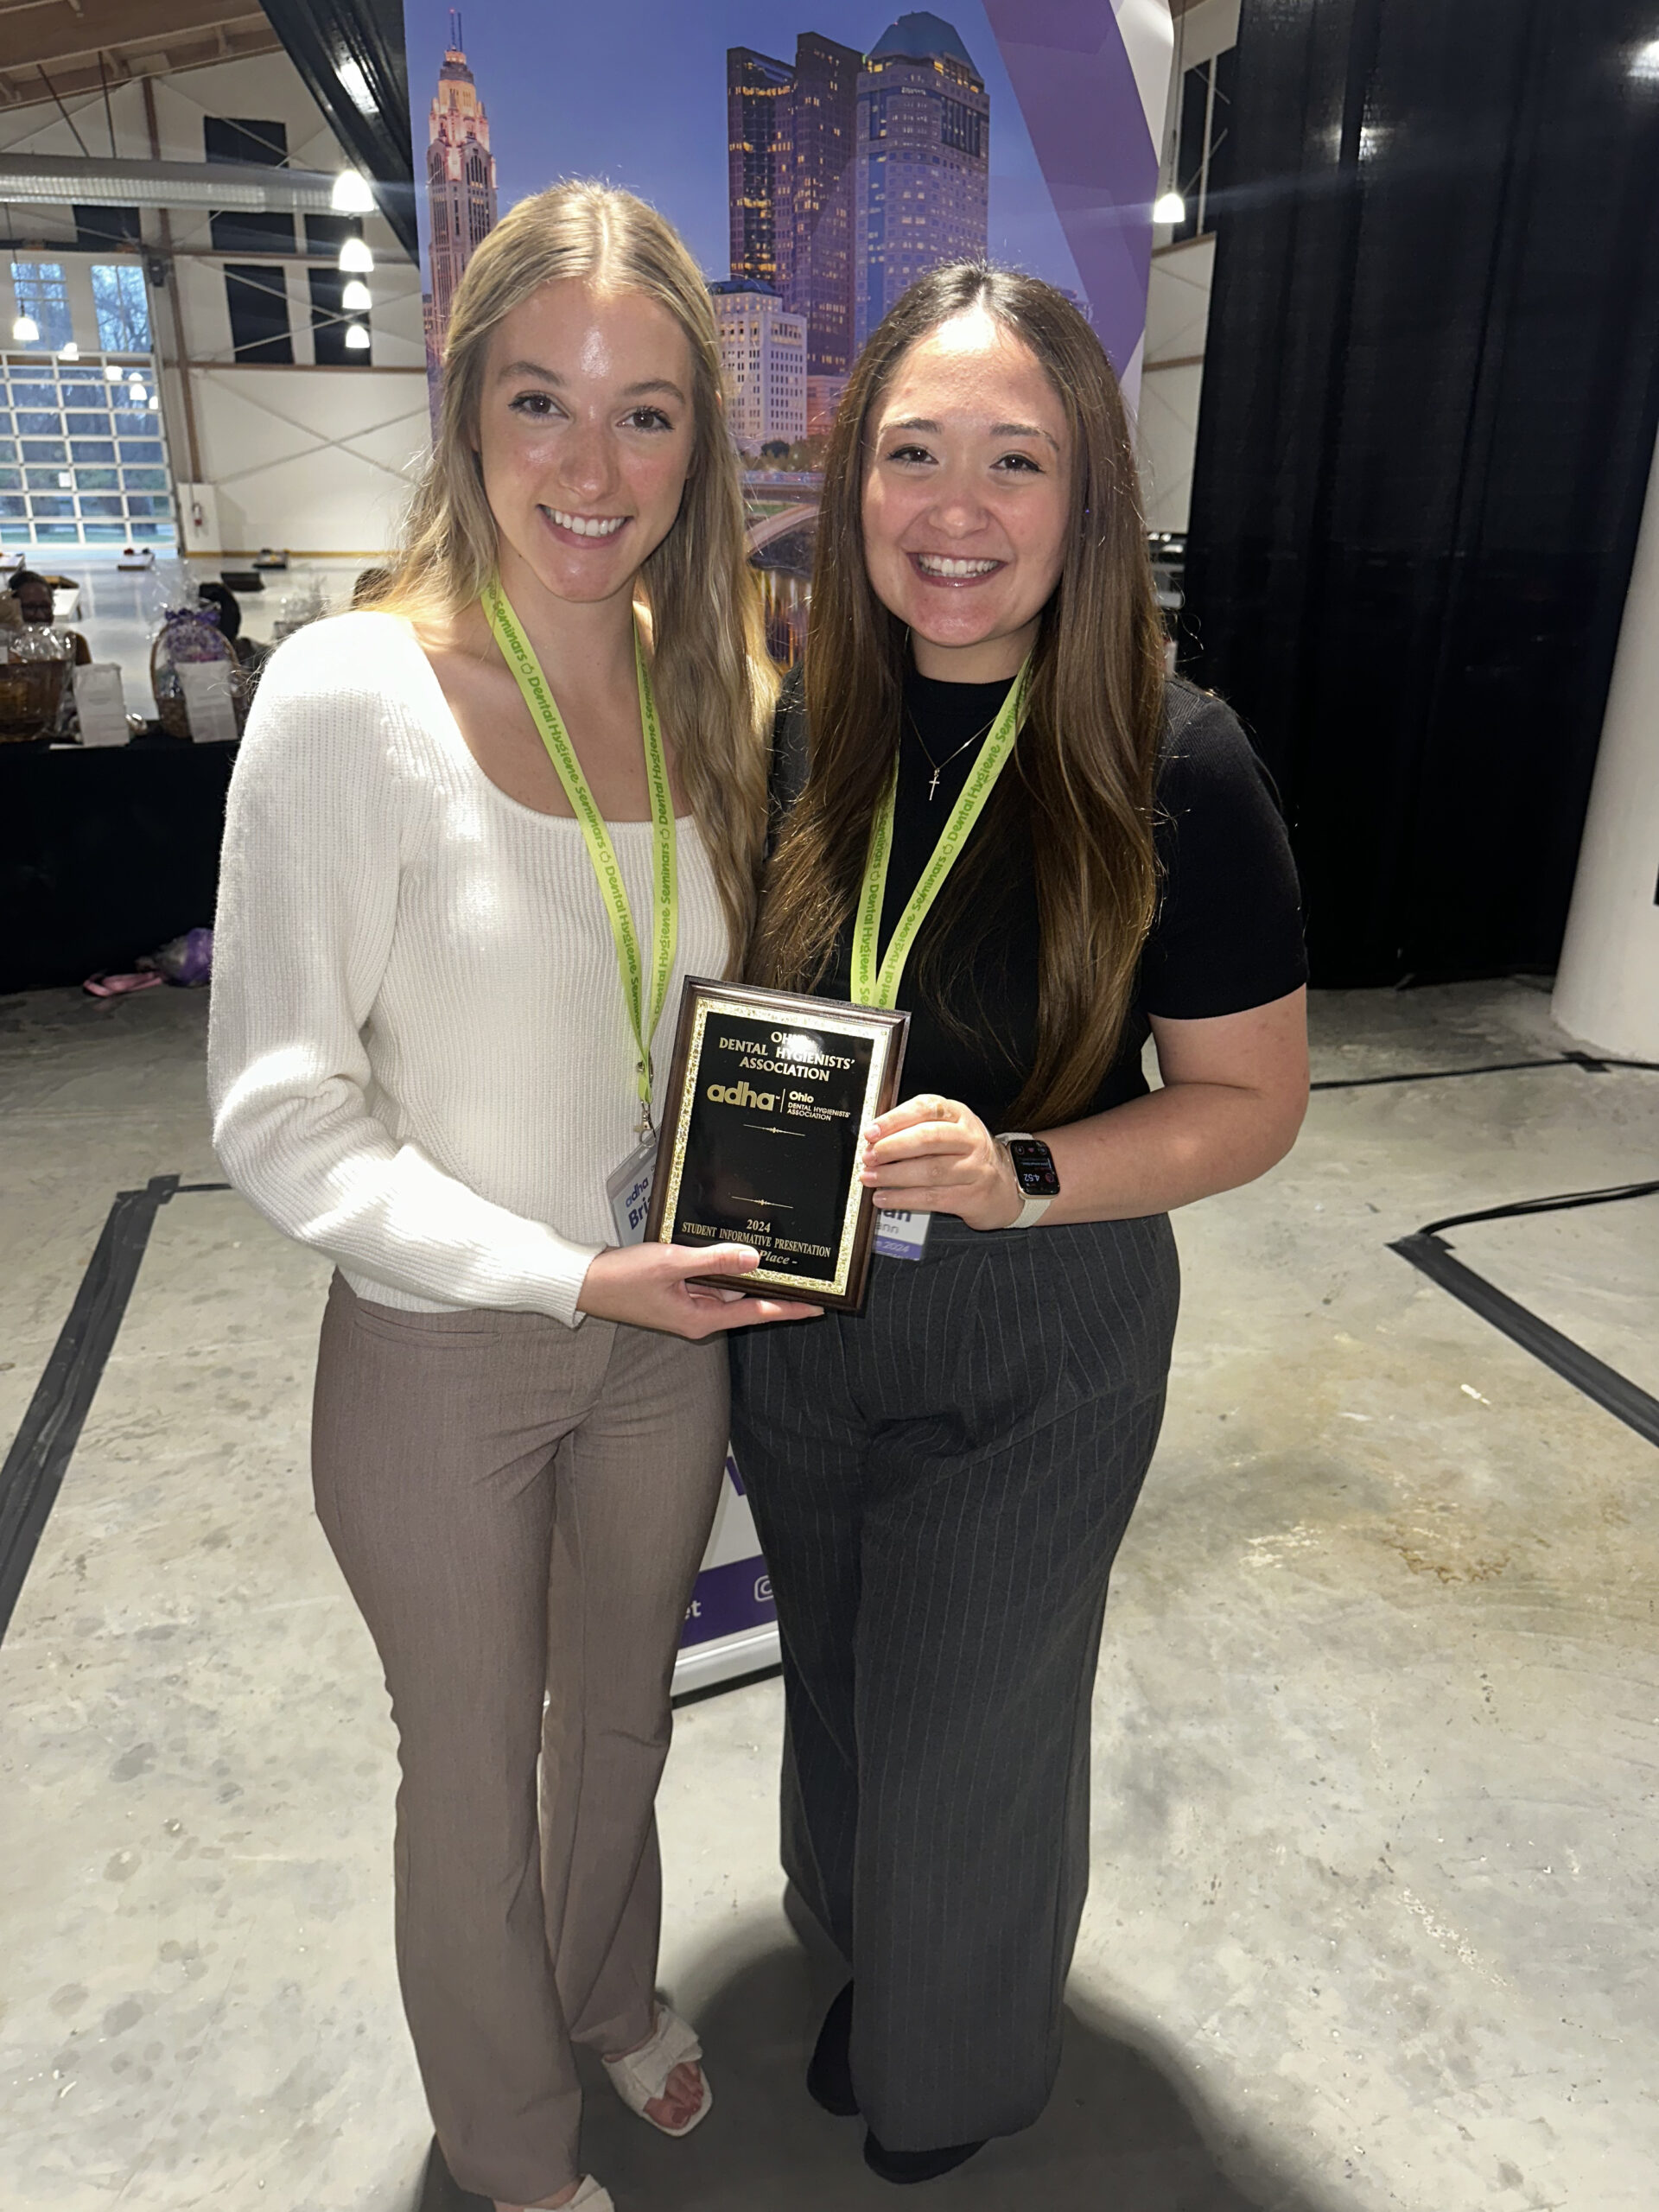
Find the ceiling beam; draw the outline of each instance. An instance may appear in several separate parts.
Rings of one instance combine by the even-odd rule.
[[[170,74],[226,60],[281,51],[281,41],[261,10],[238,0],[84,0],[79,15],[57,0],[0,0],[0,110],[52,105],[54,91],[60,98],[100,92],[105,79],[112,86],[137,78]]]

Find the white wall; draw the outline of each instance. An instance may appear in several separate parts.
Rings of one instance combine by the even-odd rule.
[[[1175,63],[1182,71],[1205,62],[1237,42],[1242,0],[1195,0],[1195,3],[1174,14]]]
[[[388,548],[429,435],[419,276],[378,215],[364,220],[377,265],[371,277],[372,366],[316,365],[305,261],[266,264],[288,291],[295,365],[234,363],[222,259],[213,251],[207,210],[172,214],[175,282],[162,296],[150,290],[152,327],[166,365],[160,385],[170,458],[176,478],[215,485],[221,545],[200,550],[242,556],[270,544],[308,553],[372,556]],[[203,118],[210,114],[280,121],[286,126],[289,159],[295,167],[337,171],[349,162],[286,55],[245,57],[152,80],[161,159],[195,162],[204,159]],[[0,150],[77,156],[84,149],[54,105],[0,111]],[[75,238],[68,207],[12,208],[18,258]],[[133,81],[111,90],[117,152],[122,158],[151,158],[142,86]],[[92,256],[64,252],[79,341],[88,351],[98,344],[87,273]],[[71,115],[94,157],[111,150],[102,95],[68,102]],[[160,243],[159,219],[148,210],[143,218],[147,247]]]
[[[1214,258],[1214,235],[1172,243],[1170,226],[1155,226],[1148,300],[1147,331],[1137,427],[1137,450],[1150,531],[1184,532],[1187,527]],[[1177,126],[1182,75],[1236,43],[1241,0],[1200,0],[1175,16],[1176,47],[1163,149],[1166,181]]]
[[[215,486],[222,552],[252,552],[267,544],[305,553],[372,556],[392,544],[414,467],[428,442],[425,378],[401,376],[376,368],[302,371],[248,367],[196,371],[192,380],[203,480]]]
[[[1155,250],[1151,270],[1146,352],[1137,431],[1138,454],[1150,531],[1184,531],[1187,525],[1214,257],[1213,235]]]
[[[1552,1010],[1567,1033],[1610,1054],[1659,1061],[1659,454],[1656,451],[1627,598]]]

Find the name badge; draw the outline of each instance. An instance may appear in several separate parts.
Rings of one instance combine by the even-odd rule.
[[[895,1259],[918,1261],[922,1257],[932,1217],[929,1212],[877,1210],[875,1219],[874,1252]]]
[[[642,1141],[607,1179],[607,1191],[620,1246],[642,1243],[649,1210],[658,1141],[653,1134]]]

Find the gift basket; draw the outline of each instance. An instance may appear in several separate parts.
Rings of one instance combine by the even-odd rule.
[[[0,743],[47,742],[59,725],[73,645],[48,626],[32,625],[6,631],[0,646]]]
[[[254,687],[252,678],[240,664],[232,644],[220,630],[218,607],[200,604],[166,610],[150,645],[149,670],[158,721],[168,735],[188,741],[193,735],[181,670],[188,666],[226,665],[238,734],[245,724]]]

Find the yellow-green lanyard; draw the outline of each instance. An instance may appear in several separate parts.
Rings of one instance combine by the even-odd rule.
[[[665,756],[645,653],[637,623],[634,631],[635,663],[653,834],[652,893],[652,958],[648,996],[641,948],[608,827],[595,801],[541,666],[496,578],[484,590],[483,605],[490,626],[518,686],[584,836],[614,940],[625,1003],[636,1046],[641,1135],[649,1132],[652,1083],[651,1044],[667,996],[677,934],[676,827]]]
[[[1015,677],[893,932],[884,957],[877,963],[879,936],[891,849],[898,772],[897,760],[884,788],[873,820],[852,946],[851,999],[855,1003],[893,1008],[905,966],[916,937],[1012,753],[1026,715],[1030,665],[1029,656]]]

